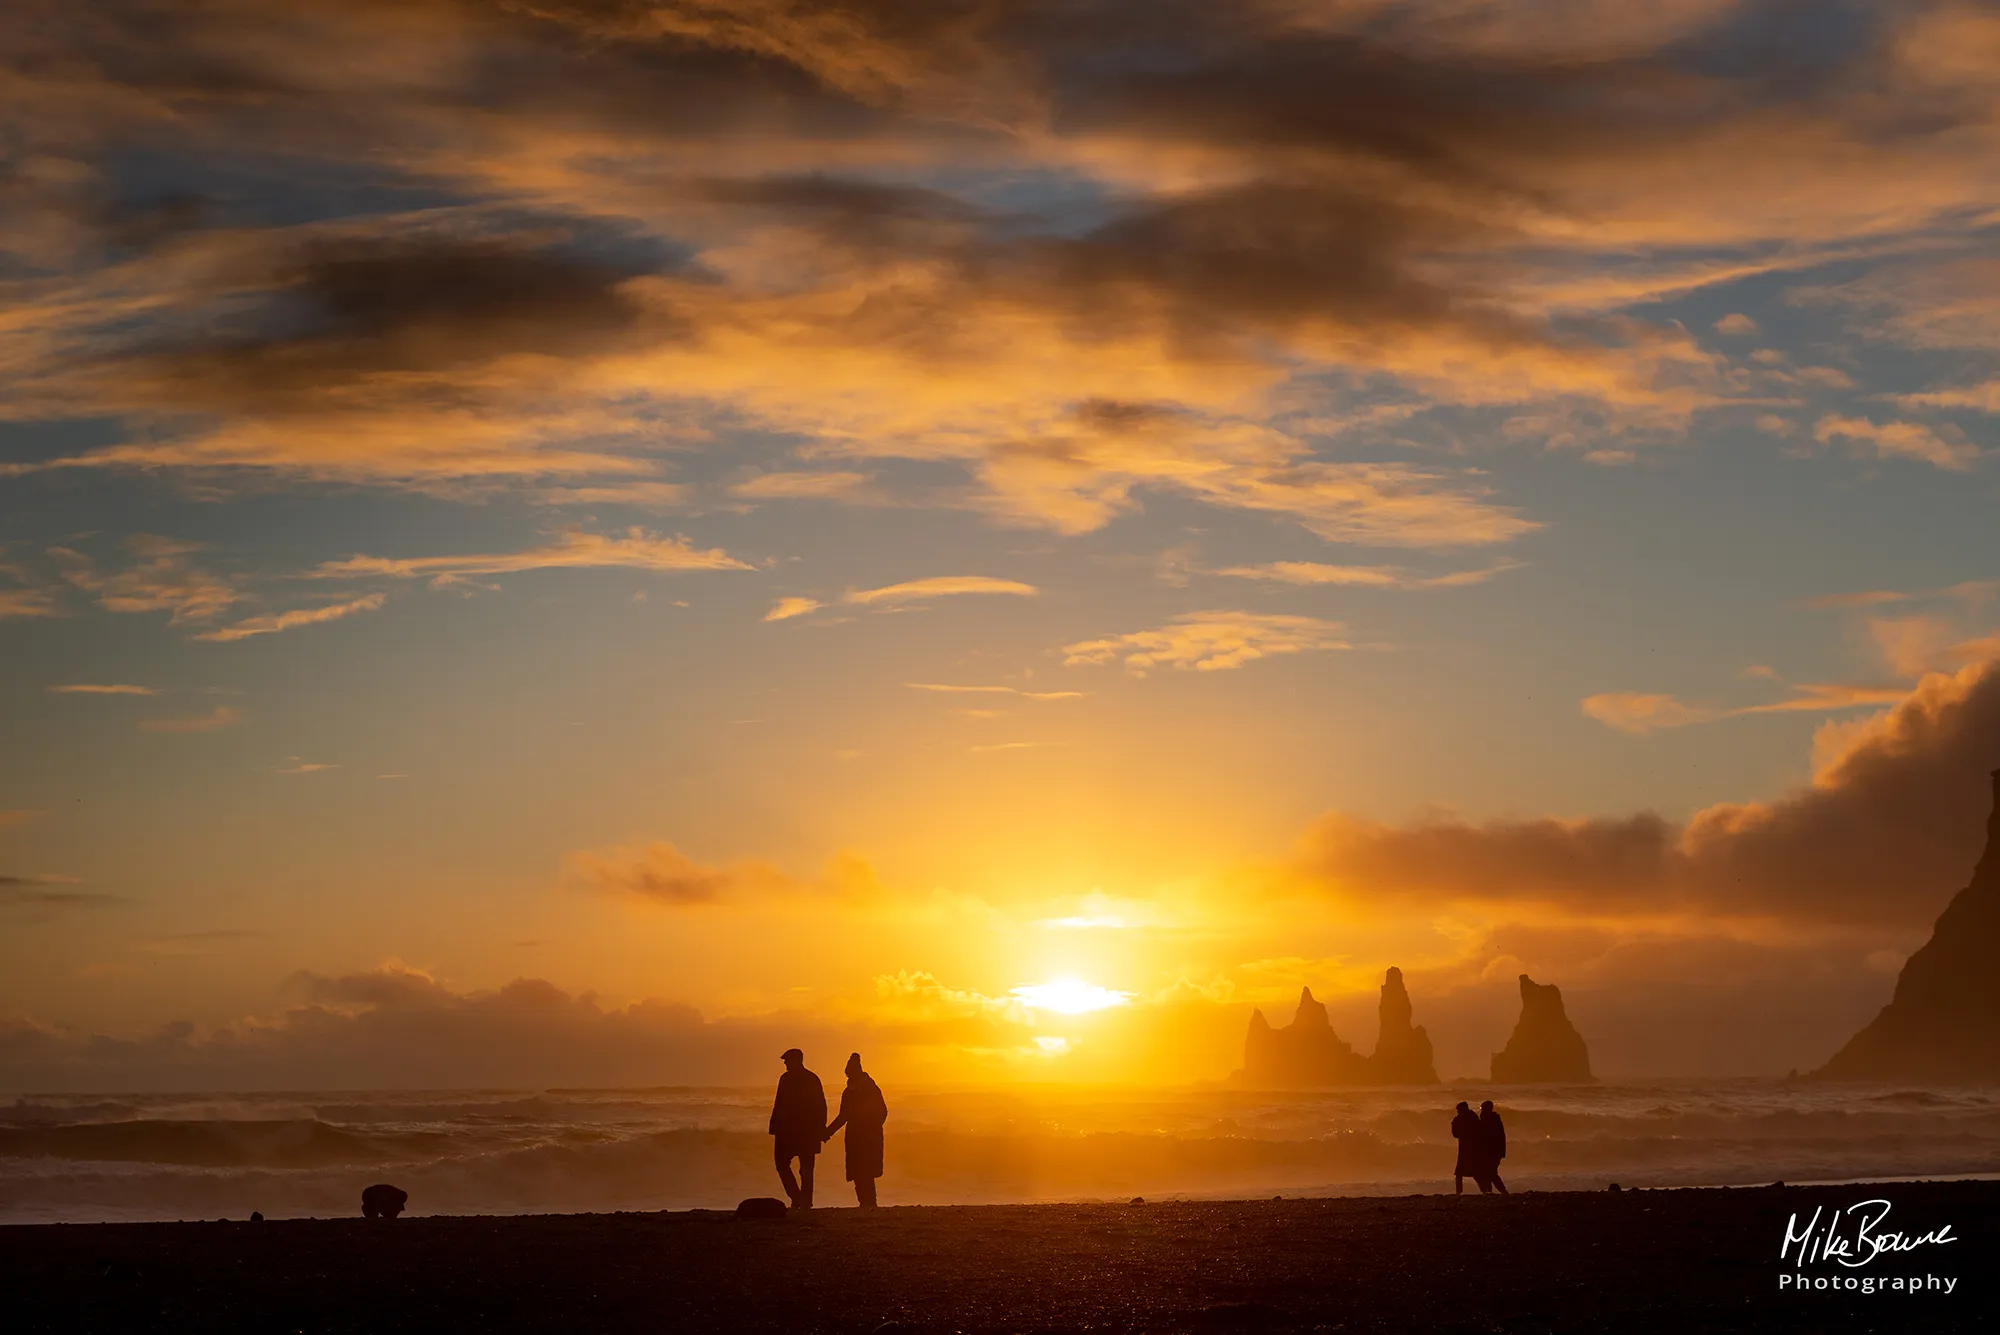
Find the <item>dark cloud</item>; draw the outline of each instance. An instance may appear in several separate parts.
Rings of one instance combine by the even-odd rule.
[[[1927,924],[1966,881],[1980,852],[1992,793],[1988,776],[2000,763],[2000,664],[1981,664],[1954,675],[1927,676],[1904,702],[1876,718],[1822,729],[1823,760],[1811,785],[1773,802],[1711,806],[1678,828],[1654,815],[1582,821],[1505,821],[1479,825],[1442,821],[1395,828],[1330,815],[1311,834],[1307,862],[1311,875],[1361,900],[1402,896],[1550,906],[1581,914],[1691,913],[1735,918],[1773,917],[1799,924],[1873,924],[1906,927]]]
[[[0,874],[0,910],[14,923],[38,924],[52,920],[57,914],[119,906],[130,902],[122,896],[60,888],[71,883],[61,879]]]
[[[249,311],[231,310],[227,322],[247,330],[137,358],[129,371],[157,376],[163,396],[182,395],[187,406],[262,411],[320,405],[353,382],[378,374],[437,372],[511,355],[575,357],[604,349],[635,331],[643,312],[618,286],[652,266],[573,252],[556,243],[536,244],[536,237],[415,233],[305,239],[280,255],[248,287],[258,295]],[[669,334],[655,325],[652,339]]]
[[[1127,0],[554,0],[189,5],[131,0],[78,8],[38,0],[6,20],[10,67],[38,108],[23,189],[0,198],[18,263],[75,281],[28,294],[11,416],[127,415],[149,439],[60,463],[291,468],[335,477],[466,478],[616,471],[631,458],[567,442],[647,436],[663,407],[903,457],[952,459],[973,473],[981,508],[1074,529],[1103,521],[1130,482],[1086,478],[1081,502],[998,482],[966,442],[1035,455],[997,423],[1026,418],[1031,436],[1091,397],[1183,395],[1178,407],[1275,426],[1281,386],[1344,370],[1438,407],[1540,404],[1521,434],[1588,446],[1588,437],[1683,430],[1691,414],[1771,389],[1644,307],[1653,297],[1895,234],[1957,228],[1991,204],[1981,145],[2000,121],[1993,97],[1949,59],[1980,40],[1979,14],[1950,4],[1857,4],[1798,41],[1796,7],[1773,0],[1508,5],[1472,0],[1265,0],[1237,5]],[[64,240],[78,228],[147,254],[127,264]],[[1897,215],[1859,206],[1847,182],[1871,172]]]

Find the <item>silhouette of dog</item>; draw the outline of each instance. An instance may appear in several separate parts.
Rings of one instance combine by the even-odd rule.
[[[404,1210],[408,1198],[407,1193],[391,1184],[376,1184],[365,1189],[362,1194],[362,1213],[368,1219],[381,1218],[394,1219]]]
[[[789,1210],[784,1202],[772,1197],[747,1198],[740,1202],[735,1211],[737,1217],[747,1219],[783,1219]]]

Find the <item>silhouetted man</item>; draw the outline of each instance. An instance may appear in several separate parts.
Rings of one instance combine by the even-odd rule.
[[[1488,1190],[1482,1153],[1481,1127],[1478,1116],[1471,1111],[1467,1102],[1462,1101],[1457,1104],[1451,1127],[1452,1136],[1458,1141],[1457,1157],[1454,1170],[1456,1194],[1463,1194],[1463,1183],[1466,1176],[1473,1176],[1483,1191]]]
[[[1506,1155],[1506,1135],[1504,1125],[1491,1100],[1482,1101],[1478,1119],[1484,1165],[1493,1185],[1504,1195],[1510,1194],[1499,1173],[1499,1163]],[[1482,1180],[1482,1190],[1486,1186]]]
[[[828,1140],[845,1125],[846,1131],[844,1144],[846,1178],[853,1183],[859,1207],[863,1209],[876,1207],[876,1179],[883,1174],[884,1142],[883,1129],[887,1114],[886,1103],[877,1083],[863,1070],[859,1053],[852,1053],[844,1068],[849,1081],[841,1097],[839,1114],[824,1133]]]
[[[803,1066],[803,1052],[795,1048],[786,1050],[781,1057],[786,1069],[779,1079],[768,1130],[774,1138],[775,1164],[782,1183],[796,1210],[812,1208],[815,1157],[822,1146],[827,1119],[827,1107],[820,1078]],[[799,1162],[799,1179],[794,1179],[791,1163],[796,1158]]]

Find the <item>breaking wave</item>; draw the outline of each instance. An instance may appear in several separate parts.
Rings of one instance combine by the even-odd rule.
[[[1271,1095],[1225,1090],[1152,1093],[892,1093],[884,1203],[949,1203],[1094,1198],[1449,1190],[1453,1148],[1447,1126],[1454,1101],[1496,1094],[1510,1131],[1509,1181],[1518,1188],[1719,1184],[1989,1173],[2000,1167],[2000,1090],[1837,1087],[1737,1081],[1495,1090],[1451,1086]],[[414,1213],[516,1213],[721,1207],[773,1189],[763,1090],[661,1089],[492,1093],[421,1092],[23,1099],[0,1109],[0,1222],[353,1214],[361,1187],[386,1179],[407,1189]],[[844,1204],[838,1145],[822,1167],[821,1200]]]

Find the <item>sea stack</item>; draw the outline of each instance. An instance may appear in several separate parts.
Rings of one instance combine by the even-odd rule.
[[[1379,1038],[1373,1055],[1360,1056],[1333,1031],[1325,1006],[1313,997],[1309,987],[1302,990],[1294,1020],[1284,1028],[1274,1028],[1259,1010],[1253,1011],[1246,1036],[1244,1065],[1235,1078],[1248,1085],[1263,1088],[1300,1088],[1381,1084],[1438,1084],[1430,1040],[1424,1028],[1412,1025],[1413,1011],[1400,968],[1389,968],[1381,990]]]
[[[1413,1011],[1401,970],[1393,966],[1388,969],[1381,990],[1379,1039],[1370,1061],[1372,1078],[1382,1084],[1434,1084],[1439,1082],[1434,1068],[1432,1047],[1426,1029],[1412,1024]]]
[[[1505,1048],[1491,1058],[1491,1079],[1496,1083],[1573,1083],[1593,1081],[1584,1040],[1568,1019],[1558,986],[1535,984],[1527,974],[1519,975],[1522,1014]]]
[[[1308,987],[1303,988],[1293,1022],[1282,1028],[1273,1028],[1258,1010],[1253,1012],[1245,1044],[1244,1080],[1250,1085],[1267,1088],[1305,1087],[1360,1083],[1366,1078],[1359,1074],[1363,1061],[1333,1030],[1324,1005],[1316,1000]]]
[[[1891,1001],[1814,1076],[1825,1079],[1972,1082],[2000,1081],[2000,969],[1994,960],[2000,945],[2000,770],[1992,775],[1994,799],[1985,848],[1969,882],[1942,911],[1928,942],[1904,963]]]

